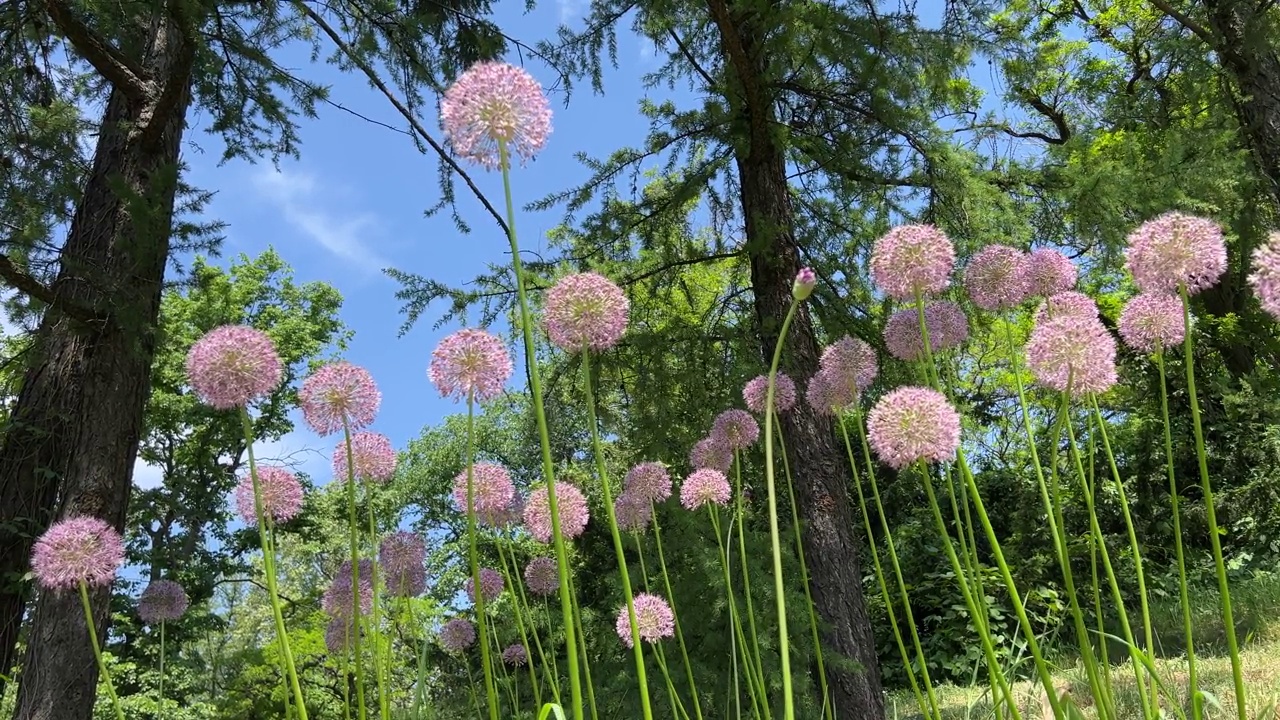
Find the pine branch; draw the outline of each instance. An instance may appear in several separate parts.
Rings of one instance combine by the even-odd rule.
[[[1151,0],[1152,5],[1201,39],[1215,51],[1219,50],[1218,43],[1213,34],[1194,20],[1171,5],[1165,0]]]
[[[140,100],[145,98],[150,89],[150,83],[144,70],[108,41],[99,35],[91,28],[62,0],[45,0],[45,5],[50,17],[71,44],[99,73],[133,100]]]
[[[84,307],[59,298],[53,290],[25,271],[17,267],[7,255],[0,253],[0,278],[11,286],[30,297],[56,308],[67,316],[88,324],[100,323],[104,318]]]

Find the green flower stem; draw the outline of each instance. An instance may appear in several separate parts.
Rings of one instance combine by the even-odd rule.
[[[652,648],[655,659],[664,677],[672,703],[673,717],[682,717],[686,720],[689,720],[689,716],[680,699],[670,675],[661,644],[655,644]]]
[[[1106,670],[1100,675],[1109,706],[1114,708],[1114,694],[1111,678],[1106,621],[1102,606],[1098,566],[1099,547],[1095,537],[1090,532],[1089,539],[1091,579],[1091,590],[1093,595],[1098,628],[1100,667]],[[1089,424],[1088,449],[1089,464],[1086,491],[1093,496],[1096,485],[1096,461],[1097,451],[1091,417]]]
[[[81,579],[78,584],[81,601],[94,654],[101,674],[106,686],[117,720],[124,720],[124,714],[103,657],[97,634],[87,590],[87,584]]]
[[[758,685],[762,688],[766,687],[764,677],[762,661],[759,653],[760,645],[757,633],[745,537],[745,512],[741,468],[741,453],[735,449],[733,465],[735,486],[734,491],[736,497],[735,506],[735,524],[739,548],[739,561],[741,566],[744,602],[750,636],[750,643],[747,647],[751,670],[756,673]]]
[[[254,494],[255,512],[264,558],[264,567],[277,635],[282,647],[285,664],[284,670],[288,677],[299,712],[299,720],[307,720],[308,715],[293,657],[287,631],[285,627],[277,585],[274,544],[269,531],[268,520],[265,516],[258,477],[256,459],[253,448],[253,438],[252,423],[246,408],[241,408],[242,427],[246,444],[246,452]]]
[[[478,531],[475,507],[474,466],[475,455],[474,440],[474,394],[468,395],[467,435],[467,522],[469,546],[469,560],[482,660],[482,665],[490,720],[498,720],[499,716],[497,692],[494,683],[488,636],[488,623],[486,615],[484,594],[481,582],[478,545]]]
[[[753,712],[756,717],[763,718],[767,710],[767,701],[756,684],[757,676],[751,669],[750,661],[747,655],[746,642],[731,576],[729,554],[725,545],[725,534],[722,529],[717,506],[713,503],[709,505],[709,513],[717,540],[729,607],[734,650],[735,669],[734,676],[736,684],[738,674],[736,667],[737,660],[740,656],[748,671],[748,690],[752,700]]]
[[[378,691],[381,720],[390,720],[390,711],[387,685],[389,680],[386,676],[390,663],[390,647],[386,648],[387,656],[384,661],[380,632],[381,628],[379,594],[380,589],[377,552],[378,544],[378,536],[375,519],[373,492],[372,486],[366,483],[366,502],[368,510],[369,536],[372,547],[371,568],[371,579],[372,596],[370,626],[370,638],[374,645],[373,650],[374,670]]]
[[[515,564],[513,558],[512,567],[508,569],[507,554],[503,551],[504,543],[498,543],[498,552],[508,587],[517,588],[513,595],[516,605],[514,614],[519,634],[527,655],[527,661],[526,666],[529,672],[535,707],[542,707],[540,687],[536,674],[524,616],[528,616],[529,628],[533,630],[533,622],[532,617],[528,615],[528,610],[524,598],[523,584],[518,575],[514,573]],[[541,645],[539,641],[537,648],[544,670],[547,671],[545,658],[542,654]]]
[[[1179,578],[1180,602],[1183,620],[1185,646],[1187,657],[1192,716],[1193,720],[1202,720],[1203,712],[1194,642],[1193,625],[1180,516],[1179,493],[1175,470],[1166,374],[1163,351],[1156,353],[1154,358],[1159,374],[1166,468],[1168,477],[1174,537],[1175,552]]]
[[[352,463],[350,459],[354,457],[349,423],[344,415],[343,422],[344,439],[348,460],[347,481],[346,485],[347,495],[352,592],[353,599],[351,611],[353,615],[350,633],[355,679],[358,714],[358,720],[367,720],[367,710],[364,694],[363,659],[361,632],[362,616],[359,598],[359,531],[354,472]]]
[[[700,705],[700,700],[695,681],[692,667],[681,627],[680,614],[677,608],[671,586],[664,555],[657,512],[656,507],[652,517],[655,543],[659,558],[664,587],[668,602],[673,612],[675,632],[685,666],[687,679],[692,697],[696,720],[703,720]]]
[[[1213,491],[1208,469],[1200,409],[1195,379],[1192,327],[1189,298],[1186,287],[1183,283],[1179,288],[1183,306],[1184,324],[1184,353],[1185,369],[1200,479],[1206,507],[1206,515],[1219,588],[1225,633],[1231,662],[1236,703],[1239,720],[1247,720],[1246,697],[1239,647],[1234,621],[1229,585],[1221,545],[1221,530],[1217,522]]]
[[[555,487],[554,467],[539,370],[535,353],[533,332],[534,322],[527,297],[516,232],[514,206],[510,180],[510,164],[506,141],[499,141],[498,146],[503,181],[509,241],[512,253],[512,265],[517,289],[526,364],[539,434],[544,478],[548,487],[548,500],[560,585],[560,598],[567,650],[571,703],[574,720],[583,720],[581,680],[578,667],[577,638],[573,621],[573,601],[569,594],[568,562],[565,544],[561,531]]]
[[[640,695],[642,713],[645,720],[652,720],[652,716],[644,654],[635,613],[634,600],[626,557],[614,510],[613,499],[604,458],[603,448],[599,435],[599,425],[591,373],[591,358],[588,348],[584,347],[582,351],[582,361],[584,390],[596,469],[601,488],[609,527],[613,542],[628,614],[633,645],[633,653]]]
[[[484,715],[484,710],[479,701],[478,695],[475,690],[476,685],[473,671],[468,657],[465,661],[469,679],[468,686],[473,704],[478,715]]]
[[[164,696],[164,677],[165,647],[165,622],[162,618],[160,622],[160,644],[159,667],[158,694],[157,703],[160,708],[163,708]]]
[[[581,608],[571,579],[570,582],[570,594],[574,621],[578,635],[583,641],[577,644],[581,654],[582,666],[585,676],[587,697],[592,719],[598,720],[598,714],[587,646],[585,641],[586,635],[583,627]]]

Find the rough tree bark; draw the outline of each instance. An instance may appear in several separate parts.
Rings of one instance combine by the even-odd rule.
[[[779,419],[793,465],[800,513],[808,529],[803,538],[816,607],[827,624],[823,647],[853,662],[856,669],[841,671],[827,663],[835,717],[871,720],[884,717],[883,698],[875,643],[864,597],[854,519],[847,492],[848,478],[843,454],[838,450],[832,424],[803,402]],[[730,103],[748,137],[737,148],[736,157],[756,311],[764,360],[770,362],[782,321],[790,305],[793,280],[801,265],[794,235],[794,215],[786,173],[785,150],[778,137],[774,98],[768,90],[768,62],[762,40],[770,28],[762,26],[761,17],[769,14],[730,0],[708,0],[708,7],[720,34],[722,51],[738,94]],[[786,371],[802,385],[817,371],[819,352],[810,315],[802,305],[791,326],[784,363]]]
[[[33,540],[57,517],[96,515],[123,529],[156,344],[155,329],[168,253],[177,183],[179,148],[190,98],[193,52],[177,2],[150,23],[147,57],[132,59],[92,30],[63,0],[45,0],[49,17],[70,44],[111,83],[91,170],[61,253],[57,278],[48,288],[36,284],[18,288],[49,303],[36,336],[35,351],[0,449],[0,577],[12,579],[25,573]],[[15,720],[88,720],[91,716],[98,675],[77,593],[41,593],[34,608],[17,698]],[[0,589],[0,667],[11,667],[14,644],[26,607],[30,586],[10,582]],[[90,594],[100,638],[106,638],[110,591],[102,588]],[[10,284],[19,285],[9,273],[1,273]]]

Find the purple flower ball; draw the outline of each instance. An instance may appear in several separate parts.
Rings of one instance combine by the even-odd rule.
[[[335,476],[339,478],[347,478],[350,469],[358,480],[387,483],[395,473],[397,459],[395,451],[389,438],[379,433],[369,432],[359,432],[352,435],[351,440],[353,461],[348,469],[347,447],[345,441],[336,446],[332,463]]]
[[[526,585],[532,593],[542,596],[549,596],[555,594],[559,588],[559,579],[557,563],[553,557],[536,557],[529,562],[525,568],[524,575]]]
[[[448,652],[455,654],[460,654],[466,650],[475,642],[476,632],[471,622],[461,618],[454,618],[443,625],[439,633],[439,640],[442,647]]]
[[[545,324],[552,342],[565,351],[575,353],[585,349],[599,351],[613,347],[625,333],[630,303],[620,287],[600,274],[587,272],[562,277],[545,295]]]
[[[502,653],[502,659],[505,664],[515,667],[522,667],[526,665],[528,660],[528,654],[524,645],[520,644],[513,644],[504,649]]]
[[[1060,317],[1068,315],[1077,315],[1089,318],[1098,318],[1100,313],[1097,303],[1089,296],[1076,291],[1066,291],[1049,296],[1037,309],[1035,316],[1037,322],[1046,317]]]
[[[711,437],[717,438],[723,446],[731,451],[744,449],[752,445],[759,439],[760,429],[756,420],[749,412],[737,409],[731,409],[723,412],[714,419],[712,427]]]
[[[761,375],[748,382],[743,389],[743,395],[745,403],[752,412],[763,415],[766,407],[769,377],[765,375]],[[775,378],[774,397],[774,409],[776,413],[783,413],[791,409],[796,402],[797,394],[795,383],[791,378],[782,373],[778,373]]]
[[[463,329],[446,337],[433,351],[428,370],[429,378],[443,397],[452,397],[456,400],[466,400],[471,397],[476,401],[484,401],[501,395],[513,369],[511,358],[501,340],[488,332],[476,329]]]
[[[619,529],[625,532],[641,533],[645,531],[653,516],[653,504],[648,498],[640,496],[629,491],[624,491],[615,499],[614,506],[615,516]]]
[[[483,598],[486,603],[496,600],[501,594],[505,586],[504,578],[498,571],[490,568],[479,568],[481,590]],[[472,602],[476,601],[474,590],[474,580],[471,576],[464,581],[464,589],[468,597]]]
[[[726,472],[731,468],[733,460],[733,451],[725,442],[723,438],[712,435],[698,441],[690,451],[689,462],[693,469],[710,468]]]
[[[1226,270],[1227,264],[1226,248],[1222,228],[1212,220],[1171,212],[1144,223],[1129,235],[1126,256],[1126,266],[1141,291],[1175,294],[1184,286],[1189,295],[1193,295],[1216,284]]]
[[[837,415],[843,413],[845,409],[857,402],[858,398],[856,387],[844,378],[838,376],[828,368],[819,370],[810,380],[806,392],[806,398],[810,406],[821,415]]]
[[[271,339],[263,332],[250,327],[229,325],[214,328],[191,347],[186,360],[186,371],[190,384],[202,401],[217,409],[224,410],[245,407],[253,400],[268,395],[280,385],[283,373],[282,364]]]
[[[624,481],[624,489],[635,496],[644,498],[653,503],[659,503],[664,501],[672,495],[672,481],[665,465],[658,462],[645,462],[636,465],[627,472]]]
[[[447,89],[441,102],[441,123],[448,141],[457,154],[488,169],[510,167],[510,156],[517,156],[523,162],[534,157],[542,150],[551,131],[551,109],[540,85],[526,70],[502,62],[482,61],[471,66]],[[507,156],[504,164],[499,148],[500,143],[505,146]]]
[[[1091,393],[1104,393],[1117,382],[1115,341],[1099,320],[1078,315],[1069,315],[1037,322],[1025,347],[1028,365],[1037,383],[1057,391],[1069,390],[1073,396],[1081,396]]]
[[[871,259],[871,279],[890,298],[900,301],[913,301],[917,292],[923,295],[937,294],[948,286],[955,261],[955,254],[952,242],[943,231],[931,225],[905,225],[894,228],[874,243]]]
[[[725,474],[715,469],[705,468],[694,471],[687,477],[681,487],[681,504],[690,511],[696,510],[708,504],[713,504],[723,506],[727,505],[731,496],[731,487]]]
[[[148,624],[153,624],[180,619],[188,607],[189,599],[182,586],[174,581],[162,579],[150,583],[141,594],[138,604],[139,617]]]
[[[256,470],[263,511],[266,517],[278,523],[291,520],[301,511],[303,500],[303,488],[295,474],[283,468],[272,466],[257,466]],[[238,513],[247,525],[256,526],[258,521],[253,485],[253,478],[251,472],[246,472],[242,476],[235,490],[235,500]]]
[[[82,582],[89,587],[109,586],[115,577],[117,570],[124,564],[124,543],[119,533],[108,523],[96,517],[80,516],[63,519],[53,524],[34,544],[32,555],[32,567],[37,584],[44,589],[63,590],[78,588]]]
[[[1022,271],[1022,264],[1026,261],[1027,253],[1012,247],[998,244],[985,247],[972,258],[965,271],[964,284],[974,305],[990,312],[996,312],[1016,307],[1026,300],[1029,294],[1026,277]]]
[[[332,617],[326,629],[325,636],[325,642],[328,652],[333,655],[345,655],[353,648],[354,640],[352,631],[354,624],[352,619],[347,617]]]
[[[493,463],[479,462],[472,466],[470,495],[471,503],[478,521],[487,525],[497,527],[505,523],[515,496],[515,488],[509,473],[504,467]],[[452,495],[457,509],[465,515],[468,511],[468,473],[464,470],[455,477]]]
[[[1248,280],[1260,302],[1262,309],[1280,321],[1280,231],[1271,234],[1266,242],[1255,250],[1252,255],[1252,271],[1249,276]]]
[[[561,536],[566,540],[576,538],[584,531],[589,519],[589,513],[587,501],[580,489],[568,482],[556,481],[555,488]],[[543,543],[550,543],[553,539],[553,530],[548,492],[546,486],[535,490],[530,494],[524,510],[524,520],[526,527],[534,539]]]
[[[1161,293],[1142,293],[1129,300],[1118,321],[1118,330],[1124,342],[1134,349],[1150,353],[1159,352],[1165,348],[1182,343],[1185,337],[1185,330],[1182,300],[1179,296]]]
[[[894,469],[901,470],[918,461],[933,462],[945,462],[954,458],[960,442],[960,416],[946,398],[935,390],[919,387],[903,387],[892,391],[881,398],[869,413],[867,422],[869,443],[880,459]]]
[[[819,362],[819,372],[824,373],[836,387],[846,388],[847,394],[855,398],[873,383],[878,374],[878,360],[874,349],[863,340],[845,336],[824,349]],[[843,404],[851,404],[852,400]]]
[[[674,614],[667,602],[659,596],[647,593],[640,593],[633,598],[633,608],[636,619],[636,633],[643,642],[654,643],[674,635]],[[616,623],[616,630],[621,640],[628,648],[633,647],[632,630],[628,609],[625,603],[619,611]]]
[[[1077,271],[1072,261],[1056,249],[1042,248],[1032,251],[1021,264],[1021,283],[1028,297],[1045,297],[1072,290],[1075,286],[1077,278]]]
[[[356,595],[352,590],[352,563],[346,559],[337,569],[329,587],[323,595],[321,601],[322,610],[332,618],[351,618],[356,606]],[[368,559],[363,559],[357,564],[359,592],[359,612],[362,617],[372,613],[374,563]]]
[[[422,593],[426,586],[426,575],[425,570],[426,548],[424,540],[416,533],[401,531],[390,534],[384,538],[380,545],[381,568],[383,573],[387,594],[392,597],[414,597]]]
[[[381,403],[381,394],[368,371],[351,363],[340,361],[323,366],[304,381],[298,395],[305,421],[319,435],[326,436],[344,429],[344,417],[350,430],[362,429],[372,424]]]
[[[925,326],[929,334],[930,348],[934,354],[961,346],[968,339],[968,322],[963,310],[954,302],[942,301],[928,304],[924,309]],[[892,355],[905,361],[917,361],[925,359],[919,321],[919,315],[915,307],[896,311],[887,321],[884,332],[886,346]]]

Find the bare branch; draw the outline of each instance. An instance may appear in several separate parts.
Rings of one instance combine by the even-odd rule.
[[[1171,5],[1165,0],[1151,0],[1151,4],[1201,39],[1213,49],[1219,50],[1219,44],[1213,34],[1194,20]]]
[[[143,100],[149,91],[149,81],[144,70],[108,41],[97,34],[62,0],[44,0],[50,17],[74,48],[108,80],[133,100]]]
[[[59,299],[51,288],[47,286],[25,271],[17,267],[7,255],[0,253],[0,278],[11,286],[27,295],[61,311],[67,316],[86,323],[101,322],[104,318],[81,306]]]

